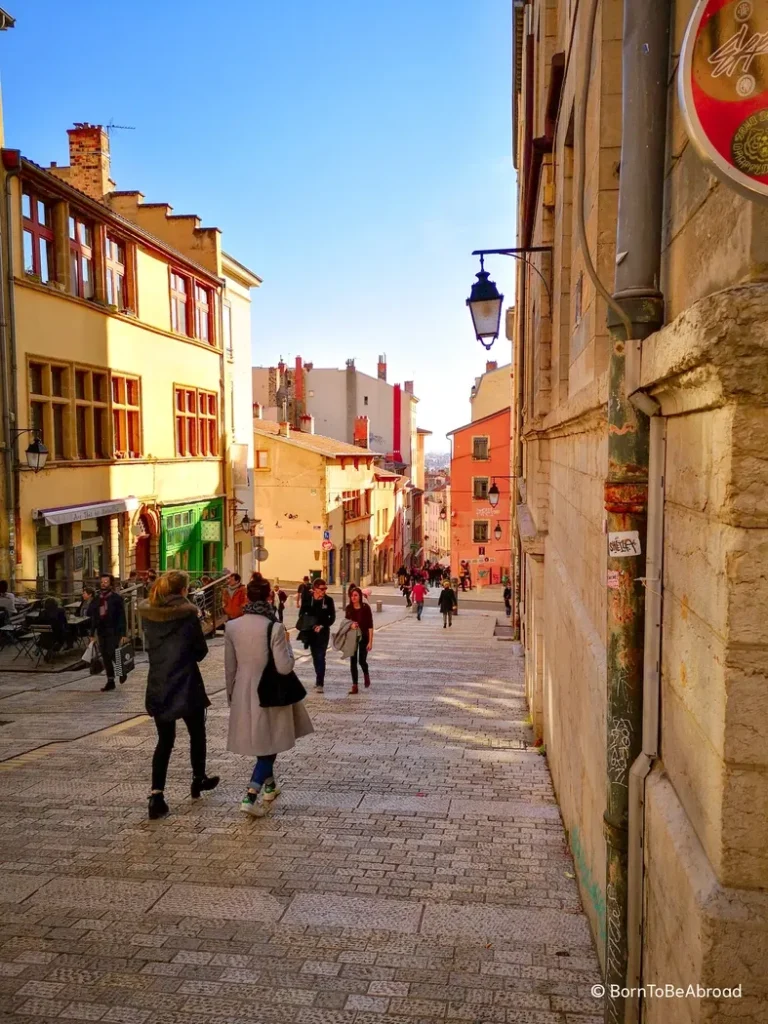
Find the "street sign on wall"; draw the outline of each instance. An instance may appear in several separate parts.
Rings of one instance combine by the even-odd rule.
[[[764,0],[699,0],[689,23],[680,58],[678,88],[686,128],[693,144],[702,158],[721,179],[748,198],[768,202],[768,3]]]
[[[326,551],[330,551],[334,549],[334,545],[332,541],[328,540],[324,540],[322,544],[322,550]]]

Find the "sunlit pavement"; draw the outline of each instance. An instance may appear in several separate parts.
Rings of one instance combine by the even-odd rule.
[[[419,623],[414,616],[389,619],[376,637],[371,690],[349,697],[349,666],[330,653],[326,693],[307,698],[316,733],[276,762],[283,793],[267,818],[251,820],[237,810],[252,764],[224,751],[227,711],[222,679],[223,643],[217,639],[203,667],[213,704],[209,717],[209,771],[224,778],[219,788],[199,801],[190,800],[187,737],[179,735],[166,793],[173,814],[159,823],[145,819],[154,726],[143,716],[143,667],[116,693],[97,692],[102,679],[0,674],[0,679],[0,823],[0,1020],[97,1020],[133,1024],[370,1024],[457,1021],[526,1024],[595,1024],[603,1018],[589,988],[600,980],[588,926],[581,906],[545,759],[532,751],[516,646],[492,637],[497,616],[464,609],[448,631],[433,607]],[[299,673],[311,688],[312,669],[302,649]]]

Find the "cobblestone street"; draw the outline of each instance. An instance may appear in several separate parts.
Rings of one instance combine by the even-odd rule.
[[[209,773],[223,776],[219,789],[194,803],[190,798],[187,738],[181,729],[166,792],[172,815],[156,823],[145,818],[154,725],[143,715],[144,665],[115,694],[97,692],[103,679],[58,675],[0,675],[0,869],[0,1020],[63,1019],[137,1024],[424,1024],[446,1020],[519,1024],[596,1024],[603,1018],[589,988],[601,979],[544,757],[531,751],[517,648],[493,637],[496,614],[466,610],[444,631],[433,603],[420,624],[413,616],[391,619],[377,632],[370,691],[350,697],[348,665],[331,653],[324,697],[311,692],[307,704],[317,732],[276,762],[283,793],[267,818],[253,820],[237,812],[252,764],[224,751],[228,711],[223,687],[223,643],[217,639],[203,668],[213,705],[209,714]],[[297,671],[311,689],[311,664],[303,655]]]

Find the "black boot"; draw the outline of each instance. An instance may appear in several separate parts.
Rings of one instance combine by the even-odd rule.
[[[116,689],[115,680],[113,679],[108,679],[105,685],[101,689],[102,692],[110,691]]]
[[[164,798],[164,794],[162,792],[158,793],[153,793],[149,796],[148,811],[148,815],[149,819],[154,820],[162,818],[169,814],[169,808]]]
[[[209,791],[214,789],[218,786],[220,779],[219,775],[210,777],[204,776],[201,778],[196,778],[192,780],[191,787],[191,798],[198,799],[203,791]]]

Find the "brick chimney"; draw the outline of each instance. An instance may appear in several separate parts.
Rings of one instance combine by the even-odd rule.
[[[414,381],[405,381],[403,386],[403,390],[410,395],[414,395]]]
[[[486,373],[494,371],[499,367],[497,361],[486,361]]]
[[[353,442],[355,446],[367,449],[369,448],[370,434],[370,426],[368,416],[359,416],[355,418],[354,427],[354,438]]]
[[[377,373],[378,379],[386,382],[387,378],[387,370],[386,355],[380,355],[378,362]]]
[[[102,126],[85,123],[75,123],[73,129],[68,130],[69,142],[70,164],[67,180],[71,185],[95,199],[100,201],[110,192],[114,190],[114,183],[110,178],[110,155],[108,134]]]
[[[309,414],[303,414],[300,418],[300,428],[303,433],[315,434],[314,417]]]

